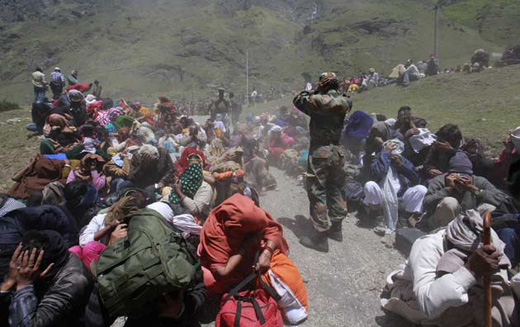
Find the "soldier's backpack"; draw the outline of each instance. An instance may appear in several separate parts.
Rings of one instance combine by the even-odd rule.
[[[162,294],[178,290],[188,285],[194,280],[196,272],[200,270],[200,265],[192,245],[187,243],[181,234],[175,231],[159,213],[149,209],[143,209],[130,217],[128,225],[128,236],[113,243],[100,255],[96,264],[92,264],[92,272],[97,277],[99,292],[104,306],[112,317],[126,316],[137,317],[146,314],[151,302],[155,300]]]

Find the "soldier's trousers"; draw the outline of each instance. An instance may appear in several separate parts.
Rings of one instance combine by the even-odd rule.
[[[344,159],[344,149],[340,146],[330,145],[315,148],[311,148],[309,154],[306,187],[310,205],[310,215],[315,229],[320,232],[329,230],[333,222],[340,222],[347,216],[347,205],[345,200],[341,191],[345,184]]]

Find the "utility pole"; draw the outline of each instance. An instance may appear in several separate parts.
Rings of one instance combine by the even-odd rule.
[[[440,8],[440,4],[438,0],[435,7],[435,20],[434,39],[434,54],[437,61],[437,64],[439,64],[439,55],[438,51],[439,41],[439,20]]]
[[[248,50],[246,50],[246,104],[249,105],[249,65]]]

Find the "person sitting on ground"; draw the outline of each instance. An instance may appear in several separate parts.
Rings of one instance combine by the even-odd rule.
[[[428,76],[433,76],[437,75],[439,71],[439,67],[436,59],[435,56],[431,55],[429,60],[427,64],[427,67],[425,71],[425,75]]]
[[[47,327],[84,326],[83,321],[85,309],[92,286],[92,278],[80,260],[73,254],[68,252],[63,239],[61,235],[53,231],[43,230],[45,231],[28,231],[24,233],[22,241],[13,254],[9,267],[9,272],[0,286],[0,325],[5,326],[36,326]]]
[[[404,67],[405,67],[405,70],[402,77],[402,81],[404,86],[408,86],[410,82],[417,81],[421,76],[421,75],[413,60],[409,59]]]
[[[79,83],[78,76],[78,71],[74,69],[70,72],[72,73],[67,77],[67,79],[69,86],[72,86]]]
[[[178,123],[168,124],[165,127],[165,134],[159,138],[158,142],[158,146],[166,148],[170,154],[174,154],[178,156],[179,154],[180,142],[182,135],[182,126]]]
[[[129,195],[123,197],[111,206],[108,210],[104,210],[98,213],[82,231],[79,237],[79,246],[72,247],[68,250],[77,255],[89,270],[92,262],[95,262],[103,250],[109,245],[122,238],[127,237],[127,218],[132,214],[145,207],[146,201],[144,193],[140,192],[134,192]]]
[[[516,326],[515,294],[518,286],[514,277],[510,285],[506,269],[511,265],[504,254],[504,244],[492,229],[491,234],[491,245],[482,245],[483,220],[477,211],[470,210],[457,216],[446,228],[418,239],[413,245],[407,262],[398,270],[391,273],[387,278],[387,284],[381,300],[382,307],[386,310],[400,315],[415,324],[423,326],[448,326],[453,327],[484,326],[484,304],[483,276],[492,275],[493,306],[492,311],[493,326],[507,327]]]
[[[376,156],[382,149],[383,143],[391,139],[398,139],[402,141],[402,135],[391,127],[387,122],[383,121],[378,121],[373,124],[370,130],[365,144],[364,149],[365,154],[362,159],[363,168],[365,171],[370,170],[371,164],[376,158]],[[366,173],[370,174],[369,172]]]
[[[78,167],[70,171],[70,172],[67,178],[67,184],[77,181],[80,181],[84,183],[91,184],[99,193],[105,188],[106,184],[106,177],[102,173],[102,168],[105,163],[104,159],[98,155],[88,153],[81,159]]]
[[[203,222],[208,216],[213,198],[213,188],[204,180],[203,171],[203,166],[204,162],[202,157],[196,153],[193,153],[187,156],[188,165],[178,179],[174,177],[174,183],[170,186],[166,187],[162,190],[163,200],[169,203],[173,206],[174,214],[177,215],[187,213],[195,217]]]
[[[375,160],[373,160],[370,167],[371,175],[371,181],[367,182],[364,187],[365,196],[363,203],[367,208],[369,213],[368,217],[376,217],[383,213],[386,221],[386,226],[378,226],[374,231],[380,234],[390,233],[395,231],[396,226],[399,216],[399,202],[401,202],[406,213],[415,217],[420,216],[422,212],[423,200],[427,190],[424,186],[418,185],[419,177],[415,171],[413,165],[401,154],[404,150],[404,144],[400,141],[395,139],[387,141],[383,144],[383,150],[378,153]],[[372,212],[377,214],[370,214]]]
[[[96,81],[95,79],[94,84],[94,85],[92,89],[92,93],[96,98],[97,99],[101,99],[102,89],[102,87],[97,79]]]
[[[246,173],[245,180],[255,189],[261,194],[263,194],[264,190],[275,189],[277,185],[276,179],[269,172],[269,166],[266,159],[261,151],[257,140],[252,139],[248,141],[244,149],[244,165]]]
[[[199,327],[201,326],[199,321],[206,305],[207,293],[204,286],[202,274],[198,273],[190,285],[177,291],[162,294],[157,298],[150,301],[146,306],[147,309],[152,308],[143,314],[138,314],[134,317],[128,317],[124,323],[124,327],[164,327],[168,326],[183,327]],[[99,292],[97,284],[93,290],[87,305],[85,320],[86,326],[93,327],[111,327],[114,323],[114,318],[109,316],[105,311]]]
[[[346,150],[349,150],[353,155],[358,156],[370,132],[370,130],[373,124],[373,120],[371,116],[362,111],[358,110],[351,115],[348,119],[348,121],[343,133],[342,143]]]
[[[427,155],[424,163],[423,174],[426,179],[430,179],[448,172],[450,159],[459,151],[463,141],[462,133],[457,125],[453,124],[446,124],[437,131],[436,135],[438,140],[434,142]]]
[[[132,156],[129,176],[129,180],[125,182],[121,185],[121,189],[133,187],[147,190],[148,194],[152,194],[155,189],[162,189],[169,181],[173,174],[173,162],[167,150],[163,148],[159,148],[149,145],[144,145]]]
[[[412,143],[417,138],[419,143],[423,143],[420,136],[430,136],[434,135],[425,129],[427,124],[426,120],[418,117],[414,117],[412,114],[411,108],[407,106],[404,106],[399,109],[396,122],[393,128],[401,134],[405,145],[405,149],[403,155],[416,166],[423,163],[428,152],[428,146],[427,146],[417,153]],[[433,139],[426,138],[430,140],[425,143],[433,142]]]
[[[379,73],[376,72],[374,68],[370,68],[369,71],[369,73],[367,77],[367,88],[370,89],[379,86],[380,81],[380,77]]]
[[[466,154],[462,152],[458,152],[449,160],[449,168],[447,173],[438,176],[433,179],[430,184],[423,203],[428,223],[430,228],[444,227],[460,213],[472,209],[481,211],[483,210],[492,211],[507,199],[507,195],[499,190],[486,179],[482,177],[473,175],[472,164]],[[420,225],[426,228],[426,223]]]
[[[294,139],[285,133],[280,126],[275,126],[268,131],[269,136],[269,140],[268,145],[269,157],[268,157],[270,165],[280,166],[280,157],[283,152],[288,149],[292,147],[294,143]]]
[[[77,90],[83,93],[86,93],[90,91],[92,87],[93,84],[91,83],[77,83],[77,84],[67,87],[66,90],[68,92],[71,90]]]
[[[509,170],[512,164],[520,159],[520,155],[519,151],[520,147],[520,127],[517,127],[516,129],[507,134],[503,141],[504,149],[500,153],[497,159],[495,159],[490,176],[490,181],[500,189],[503,190],[507,190],[507,186],[506,179],[508,175]]]
[[[186,147],[195,147],[199,149],[203,149],[207,142],[207,137],[205,132],[203,128],[194,123],[188,127],[188,132],[183,134],[179,142],[180,145]]]
[[[262,280],[271,286],[273,278],[284,282],[277,284],[285,289],[291,301],[279,301],[279,306],[288,321],[294,324],[303,320],[307,317],[308,307],[305,287],[297,269],[287,256],[288,252],[288,246],[283,234],[283,228],[268,213],[256,206],[252,200],[240,194],[235,194],[212,211],[203,227],[200,238],[201,242],[199,247],[201,262],[204,274],[204,282],[209,294],[220,295],[228,291],[252,273],[252,267],[263,275]],[[255,258],[258,253],[258,261],[255,265]]]
[[[53,104],[49,102],[45,97],[43,102],[34,102],[32,105],[31,114],[32,120],[32,124],[28,124],[26,127],[29,131],[33,132],[37,135],[43,135],[43,129],[46,120],[48,116],[52,113],[53,109]]]

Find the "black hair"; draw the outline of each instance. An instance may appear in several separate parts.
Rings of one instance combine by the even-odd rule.
[[[36,71],[41,72],[42,72],[42,68],[38,67],[37,66]]]
[[[98,84],[99,82],[100,81],[96,80],[95,79],[94,84]]]
[[[376,114],[376,120],[380,122],[382,121],[386,121],[387,119],[387,117],[385,115],[381,114]]]
[[[31,230],[24,233],[22,241],[23,246],[23,250],[41,249],[46,247],[50,242],[50,241],[47,235],[36,230]]]
[[[520,201],[520,160],[518,160],[511,164],[508,175],[507,179],[507,183],[508,189],[511,195],[518,201]]]
[[[411,111],[411,108],[408,106],[403,106],[398,110],[398,114],[400,114],[402,112],[407,111]]]
[[[24,233],[22,240],[22,251],[31,251],[35,248],[38,252],[41,249],[46,250],[50,247],[51,241],[48,235],[39,231],[35,230],[31,230]],[[40,270],[44,270],[52,261],[49,255],[48,251],[44,251],[48,254],[43,256],[42,261],[39,267]]]
[[[463,137],[458,125],[454,124],[446,124],[439,129],[436,134],[437,138],[438,141],[443,142],[447,142],[455,148],[458,148],[460,145]]]

